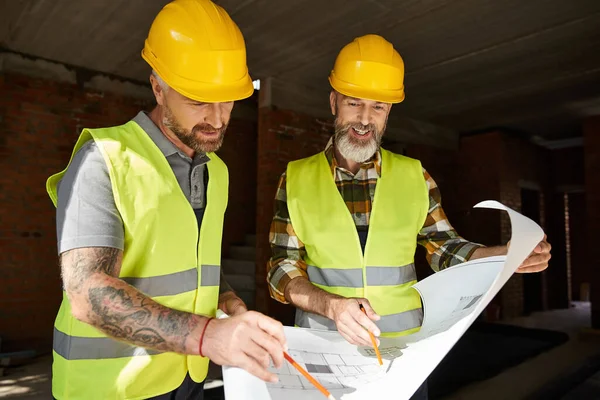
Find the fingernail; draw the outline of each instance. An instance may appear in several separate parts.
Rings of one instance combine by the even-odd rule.
[[[279,381],[277,376],[273,376],[272,378],[271,376],[270,382],[273,383],[278,383],[278,381]]]

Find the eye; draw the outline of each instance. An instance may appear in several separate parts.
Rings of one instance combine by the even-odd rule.
[[[375,105],[374,108],[379,111],[381,111],[385,109],[386,108],[382,105]]]
[[[358,105],[358,103],[354,102],[349,102],[348,104],[353,107],[359,106]]]

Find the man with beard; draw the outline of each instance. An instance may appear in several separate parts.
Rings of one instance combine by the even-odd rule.
[[[125,125],[101,129],[84,129],[76,145],[68,168],[48,179],[47,190],[57,209],[57,235],[64,292],[62,304],[55,322],[53,350],[53,397],[59,399],[202,399],[209,358],[217,364],[238,366],[268,382],[277,379],[268,369],[270,359],[278,366],[282,365],[285,340],[282,324],[261,314],[249,311],[222,278],[220,270],[222,228],[228,193],[228,173],[225,165],[214,152],[221,146],[235,101],[249,97],[254,91],[247,69],[245,44],[240,30],[222,8],[208,0],[176,0],[164,6],[152,24],[141,56],[153,69],[149,80],[158,105],[149,113],[141,112]],[[214,320],[217,307],[232,316],[228,319]]]
[[[422,168],[419,161],[390,152],[380,147],[391,106],[404,100],[404,65],[401,57],[389,42],[377,35],[367,35],[356,39],[341,50],[329,78],[332,89],[330,96],[331,111],[335,118],[335,134],[323,152],[308,158],[291,162],[281,177],[275,200],[275,212],[270,234],[272,257],[268,265],[268,279],[271,296],[282,303],[292,303],[296,308],[296,324],[301,327],[336,330],[349,342],[358,345],[371,346],[369,331],[377,336],[399,336],[416,332],[421,326],[423,314],[419,294],[410,287],[416,282],[414,255],[417,243],[426,247],[430,266],[437,271],[472,259],[507,253],[507,246],[486,247],[466,241],[453,230],[442,209],[440,192],[431,176]],[[518,272],[536,272],[546,269],[550,255],[550,246],[544,239],[520,268]],[[427,399],[427,385],[423,385],[412,397],[418,399]]]

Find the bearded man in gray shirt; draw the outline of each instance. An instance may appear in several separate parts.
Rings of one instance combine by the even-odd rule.
[[[277,378],[268,369],[270,361],[281,367],[286,343],[281,323],[257,312],[249,311],[222,278],[220,270],[220,254],[224,212],[227,204],[228,178],[227,168],[214,152],[221,146],[235,100],[249,97],[254,91],[247,71],[244,38],[224,9],[207,0],[176,0],[164,7],[153,22],[141,56],[152,68],[150,81],[157,105],[150,113],[141,112],[126,124],[116,127],[83,130],[67,169],[48,178],[47,189],[57,209],[57,235],[64,294],[55,324],[53,350],[53,396],[58,399],[189,399],[202,399],[209,358],[217,364],[241,367],[264,380],[273,381]],[[217,308],[230,315],[228,319],[214,319]]]

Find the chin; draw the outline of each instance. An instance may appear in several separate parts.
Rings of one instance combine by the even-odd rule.
[[[216,143],[212,144],[202,144],[198,147],[200,151],[205,153],[214,152],[218,151],[221,147],[223,143]]]

